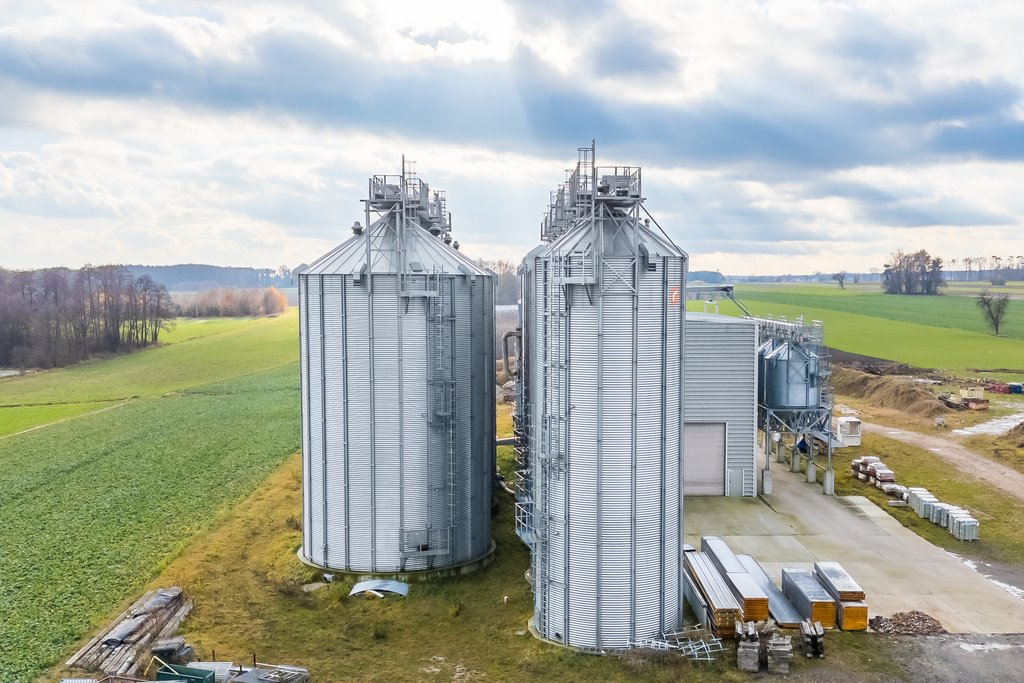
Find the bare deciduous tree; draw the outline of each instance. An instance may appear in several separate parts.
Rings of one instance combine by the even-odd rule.
[[[977,296],[976,303],[981,311],[986,322],[993,328],[994,334],[998,336],[1001,325],[1005,318],[1008,308],[1009,298],[1007,294],[993,294],[986,288],[981,291]]]

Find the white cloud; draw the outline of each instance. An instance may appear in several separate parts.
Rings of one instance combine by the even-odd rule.
[[[1014,48],[1024,20],[1019,3],[849,2],[584,2],[563,13],[547,2],[294,2],[53,2],[0,7],[0,57],[15,65],[0,82],[6,101],[0,118],[0,265],[19,267],[106,261],[165,263],[192,261],[261,266],[309,261],[346,236],[371,173],[396,173],[402,153],[417,161],[423,178],[447,190],[457,236],[470,255],[517,260],[535,241],[549,191],[575,159],[575,146],[597,136],[601,161],[643,164],[649,209],[693,257],[693,267],[759,273],[872,268],[892,249],[923,247],[937,253],[1001,253],[1019,242],[1023,212],[1024,144],[1009,138],[1007,160],[994,161],[1003,139],[983,126],[1020,119],[1024,53]],[[948,120],[979,136],[955,148],[939,144]],[[268,35],[316,47],[300,56],[267,50]],[[358,56],[358,74],[334,72]]]

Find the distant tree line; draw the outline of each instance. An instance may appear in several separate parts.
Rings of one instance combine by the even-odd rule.
[[[517,266],[513,262],[502,259],[494,261],[479,260],[478,264],[482,267],[488,268],[495,272],[497,276],[495,283],[495,303],[499,305],[506,304],[516,304],[520,296],[519,282],[516,274]]]
[[[274,315],[284,312],[287,308],[287,296],[274,287],[269,287],[264,289],[245,289],[223,288],[206,291],[191,295],[177,295],[176,300],[182,317],[229,317]]]
[[[894,252],[884,267],[881,280],[883,290],[888,294],[929,295],[941,294],[941,289],[946,285],[942,268],[943,260],[937,257],[932,257],[925,249],[914,253]]]
[[[1024,255],[1012,255],[1002,256],[994,255],[989,257],[984,256],[953,258],[949,260],[951,275],[951,279],[961,281],[988,281],[995,285],[1002,285],[1008,280],[1019,280],[1024,279]],[[957,266],[962,266],[962,270],[957,270]]]
[[[123,265],[84,266],[77,270],[62,268],[16,271],[0,269],[0,365],[24,369],[31,367],[57,367],[87,359],[95,352],[117,353],[157,343],[161,331],[167,327],[173,306],[166,288],[146,275],[136,277]]]

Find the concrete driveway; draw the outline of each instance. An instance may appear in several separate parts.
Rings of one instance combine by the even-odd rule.
[[[829,560],[840,562],[865,590],[871,617],[918,609],[937,619],[952,633],[1024,633],[1024,601],[1006,592],[950,554],[919,537],[863,496],[824,496],[820,485],[805,483],[803,474],[792,474],[783,466],[773,470],[774,495],[766,497],[767,503],[760,498],[686,497],[684,504],[685,540],[699,548],[700,535],[721,535],[735,552],[750,554],[760,562],[770,577],[779,585],[782,567],[811,567],[814,561]]]

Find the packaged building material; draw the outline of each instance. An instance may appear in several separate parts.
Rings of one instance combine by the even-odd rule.
[[[824,628],[835,628],[835,601],[815,578],[814,574],[808,570],[790,568],[782,570],[782,590],[802,616],[814,622],[820,622]]]
[[[863,631],[867,629],[868,623],[868,608],[865,602],[859,601],[836,601],[836,619],[838,627],[842,630],[847,631]]]
[[[726,573],[725,577],[734,596],[740,604],[746,621],[751,622],[766,621],[769,616],[769,600],[766,594],[746,571]]]
[[[797,628],[802,620],[801,615],[783,593],[770,579],[756,560],[748,555],[737,555],[738,559],[751,577],[768,597],[768,607],[771,618],[780,626],[784,628]]]
[[[863,590],[843,567],[837,562],[815,562],[814,567],[814,572],[821,586],[837,601],[862,601],[866,598]]]
[[[726,574],[740,572],[744,572],[745,570],[724,540],[716,536],[702,536],[701,541],[701,550],[722,574]]]
[[[718,637],[732,637],[735,633],[735,622],[743,619],[742,608],[734,596],[726,581],[705,553],[693,552],[684,554],[687,573],[693,578],[693,582],[707,606],[707,610],[713,630]]]

